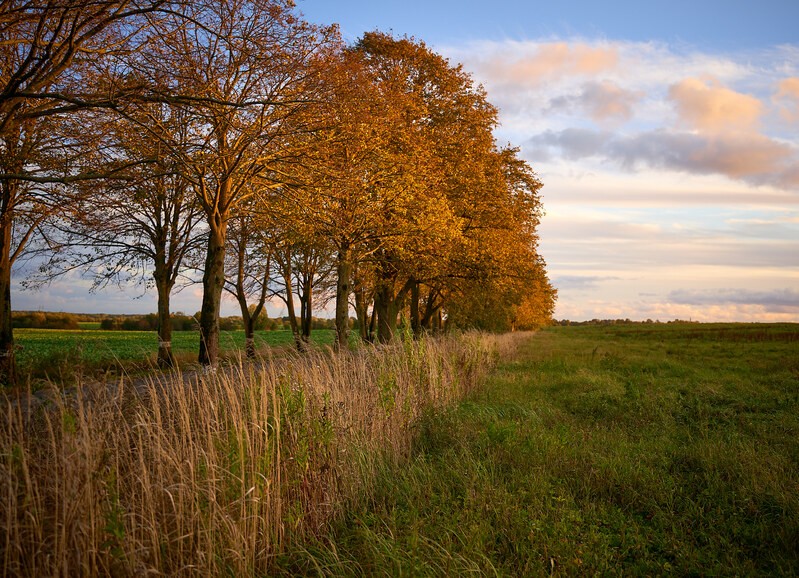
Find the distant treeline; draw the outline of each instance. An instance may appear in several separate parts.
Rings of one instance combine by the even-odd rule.
[[[79,322],[81,321],[76,315],[69,313],[39,312],[13,312],[12,316],[13,328],[65,329],[80,329]]]
[[[644,321],[635,321],[628,319],[594,319],[586,321],[556,320],[553,321],[553,325],[567,326],[598,325],[633,325],[650,324],[673,323],[700,323],[697,321],[676,319],[664,322],[657,320],[648,319]]]
[[[155,313],[140,315],[81,314],[59,312],[22,311],[13,313],[13,328],[60,329],[79,330],[82,323],[99,323],[99,328],[106,330],[137,331],[157,331],[157,317]],[[198,331],[199,312],[194,317],[179,312],[170,316],[172,331]],[[255,330],[279,330],[290,329],[289,317],[275,318],[260,317],[256,325]],[[243,330],[243,320],[239,315],[219,318],[220,329],[224,331]],[[312,329],[335,329],[335,320],[312,317]]]

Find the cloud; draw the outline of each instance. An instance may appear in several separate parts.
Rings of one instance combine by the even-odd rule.
[[[762,307],[766,312],[781,313],[799,313],[799,292],[789,289],[761,291],[734,289],[699,290],[687,290],[679,289],[669,293],[668,298],[670,302],[686,305],[754,305]]]
[[[711,132],[733,130],[750,131],[756,127],[763,110],[763,106],[760,100],[749,95],[743,94],[722,86],[716,81],[705,82],[696,78],[689,78],[669,87],[668,96],[675,104],[681,121],[692,128]]]
[[[528,157],[539,160],[552,158],[554,149],[559,149],[560,155],[569,160],[578,160],[588,157],[599,155],[604,151],[613,138],[611,133],[579,128],[569,128],[561,131],[553,131],[549,130],[530,139],[525,145]]]
[[[790,77],[781,81],[778,86],[778,91],[772,99],[779,108],[781,116],[789,122],[794,123],[799,122],[799,77]]]
[[[601,123],[610,123],[629,120],[633,115],[633,107],[644,95],[643,91],[627,90],[610,81],[605,80],[598,82],[590,82],[583,85],[581,92],[577,95],[555,97],[550,103],[549,110],[560,111],[577,108],[586,113],[595,121]]]
[[[571,161],[592,157],[597,157],[616,162],[623,169],[635,171],[649,168],[680,171],[696,174],[718,174],[755,185],[770,185],[785,189],[799,188],[799,148],[760,134],[731,133],[707,135],[658,129],[630,135],[616,135],[606,132],[574,128],[561,131],[546,131],[529,140],[532,159],[537,151],[544,158],[552,158],[559,155]]]
[[[639,295],[639,298],[626,301],[597,299],[588,301],[564,301],[562,292],[556,305],[555,318],[578,320],[624,318],[636,320],[653,319],[664,321],[675,319],[691,320],[703,322],[796,322],[799,315],[799,308],[793,307],[767,306],[758,304],[714,303],[691,304],[654,300],[648,295]]]
[[[510,85],[530,87],[537,87],[547,81],[567,77],[588,75],[592,76],[616,68],[619,57],[617,47],[609,45],[592,45],[580,42],[507,42],[503,43],[483,43],[478,47],[471,47],[474,51],[469,59],[470,68],[475,70],[477,76],[481,81],[499,85]]]
[[[597,289],[601,283],[608,281],[617,281],[622,278],[611,276],[597,276],[575,275],[561,275],[553,278],[553,285],[560,290],[587,291]]]
[[[722,135],[705,136],[692,133],[674,133],[664,129],[615,140],[611,145],[610,156],[619,159],[623,166],[632,168],[639,164],[651,167],[684,171],[696,174],[714,173],[756,184],[769,184],[790,189],[799,185],[792,170],[799,152],[793,147],[762,135],[733,133]]]

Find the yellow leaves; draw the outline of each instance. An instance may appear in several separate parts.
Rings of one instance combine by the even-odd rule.
[[[289,191],[293,204],[284,215],[302,221],[302,228],[350,251],[355,263],[379,273],[379,283],[405,287],[409,278],[423,283],[450,300],[445,306],[471,312],[461,318],[474,320],[477,311],[492,311],[488,318],[510,322],[515,304],[521,303],[521,283],[538,265],[536,228],[542,211],[538,194],[541,183],[515,149],[498,149],[492,133],[496,123],[496,110],[460,67],[454,67],[422,43],[369,32],[354,48],[327,55],[328,62],[320,73],[329,87],[317,112],[323,116],[317,123],[324,128],[309,145],[299,166],[296,181],[304,184]],[[534,291],[546,295],[548,281]]]

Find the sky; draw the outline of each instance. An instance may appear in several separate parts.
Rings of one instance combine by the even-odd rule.
[[[559,295],[555,318],[578,320],[605,318],[717,321],[799,321],[799,28],[799,3],[795,0],[602,1],[591,0],[551,2],[442,0],[297,0],[297,7],[311,23],[338,23],[347,42],[375,29],[415,37],[468,71],[500,111],[499,144],[515,144],[545,184],[542,193],[546,214],[539,229],[540,250]],[[57,283],[36,293],[14,290],[14,308],[90,312],[154,312],[155,294],[111,289],[89,295],[83,282]],[[189,287],[174,297],[173,310],[198,311],[201,288]],[[224,305],[224,314],[237,314],[234,302]],[[278,303],[269,314],[282,314]]]

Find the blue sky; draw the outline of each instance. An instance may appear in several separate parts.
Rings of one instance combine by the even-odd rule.
[[[294,0],[309,21],[320,23],[339,22],[345,39],[354,40],[365,31],[376,29],[413,36],[435,46],[481,40],[521,40],[583,37],[635,41],[656,40],[729,50],[797,42],[796,23],[799,19],[799,4],[793,0],[726,0],[673,0],[669,1],[611,0],[564,0],[557,2],[461,0],[410,0],[406,1],[342,0]]]
[[[312,23],[339,23],[344,38],[352,42],[365,31],[377,29],[416,37],[464,68],[487,89],[489,100],[500,108],[499,141],[516,144],[544,182],[543,196],[547,214],[540,228],[541,250],[559,295],[556,318],[692,319],[706,321],[799,321],[799,28],[799,1],[548,2],[297,0],[297,6]],[[14,292],[14,308],[83,311],[154,311],[155,295],[110,290],[91,296],[80,282],[56,284],[38,293]],[[174,297],[174,310],[197,311],[200,303],[200,287],[190,287]],[[226,315],[237,313],[232,301],[225,306]],[[282,314],[279,304],[269,314]]]

